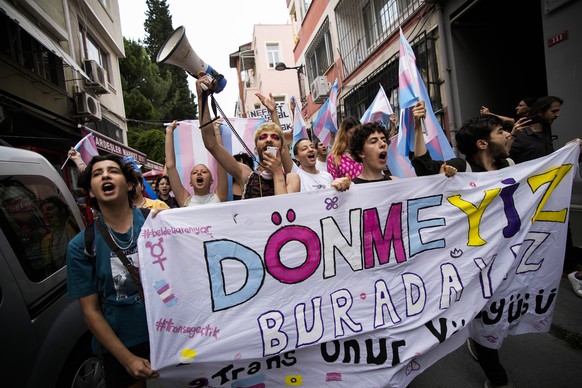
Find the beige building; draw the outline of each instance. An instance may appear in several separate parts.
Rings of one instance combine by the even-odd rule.
[[[301,96],[298,80],[304,76],[299,69],[289,69],[283,72],[276,70],[277,63],[293,64],[293,32],[291,24],[283,25],[255,25],[252,34],[252,41],[240,46],[238,50],[230,55],[230,68],[237,68],[239,97],[236,107],[235,117],[253,117],[255,111],[264,109],[256,95],[256,92],[266,96],[271,92],[278,105],[287,107],[292,95],[300,102]],[[289,114],[284,108],[279,114],[285,115]]]
[[[118,59],[125,57],[118,0],[84,0],[80,1],[28,0],[0,0],[0,26],[3,38],[0,43],[0,139],[12,146],[32,149],[41,153],[59,169],[66,157],[67,150],[82,138],[81,129],[94,131],[98,148],[105,152],[111,152],[134,157],[138,162],[152,167],[145,154],[127,147],[127,129]],[[64,172],[67,176],[70,171],[65,168]]]

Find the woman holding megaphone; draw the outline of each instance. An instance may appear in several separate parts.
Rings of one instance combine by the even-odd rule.
[[[261,101],[269,111],[273,121],[261,124],[254,134],[255,152],[259,158],[258,168],[254,172],[249,166],[237,162],[233,155],[222,145],[218,142],[212,126],[208,124],[211,120],[208,108],[208,95],[204,92],[205,88],[210,89],[213,81],[205,76],[200,76],[196,81],[199,106],[202,110],[199,114],[202,136],[206,149],[212,154],[217,161],[233,178],[243,189],[242,195],[243,199],[285,194],[292,191],[287,185],[285,174],[282,165],[282,159],[290,158],[279,122],[275,104],[271,97],[267,99],[261,96]]]

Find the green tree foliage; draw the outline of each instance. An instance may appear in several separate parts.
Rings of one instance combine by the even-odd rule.
[[[164,151],[165,135],[162,123],[174,120],[191,119],[197,119],[197,107],[194,94],[189,90],[187,74],[184,69],[171,65],[156,64],[155,60],[159,49],[173,31],[171,18],[166,0],[146,0],[148,7],[145,24],[146,37],[143,42],[124,39],[125,57],[120,60],[120,69],[126,116],[128,120],[128,130],[127,137],[129,146],[147,154],[149,159],[161,163],[165,163],[165,155]]]
[[[145,49],[140,42],[124,39],[124,45],[126,57],[119,61],[126,116],[128,120],[128,130],[127,137],[129,146],[147,154],[149,159],[160,163],[164,163],[164,132],[160,131],[165,112],[160,109],[166,100],[171,86],[171,78],[165,79],[160,76],[158,66],[151,61]],[[156,134],[158,134],[156,143]]]
[[[144,47],[137,42],[123,38],[126,57],[120,60],[120,70],[122,81],[122,87],[124,95],[126,117],[135,120],[150,121],[163,119],[164,112],[159,109],[164,103],[168,96],[168,92],[171,87],[171,79],[165,79],[160,77],[158,68],[156,64],[152,63]]]
[[[171,65],[158,64],[161,77],[171,81],[171,89],[164,102],[160,107],[163,111],[163,119],[169,121],[175,119],[193,119],[197,118],[197,107],[194,94],[190,91],[188,83],[188,76],[185,70],[177,66]],[[146,49],[152,62],[155,62],[158,53],[161,47],[174,30],[168,5],[166,0],[145,0],[148,8],[144,25],[146,34],[144,41]]]
[[[146,14],[146,19],[144,23],[144,26],[146,34],[144,41],[146,49],[148,52],[152,61],[155,62],[157,54],[162,45],[175,29],[172,26],[172,19],[170,14],[168,5],[166,0],[145,0],[148,7]]]
[[[147,153],[149,159],[164,164],[165,162],[165,132],[158,129],[149,129],[141,132],[137,138],[133,147],[137,149]]]

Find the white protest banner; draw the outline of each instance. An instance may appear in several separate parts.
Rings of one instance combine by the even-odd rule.
[[[280,102],[276,103],[278,116],[283,132],[288,132],[293,130],[292,123],[289,106],[285,103]],[[249,118],[263,118],[266,120],[270,120],[271,118],[269,111],[265,108],[257,109],[249,112]]]
[[[139,240],[140,266],[150,333],[152,366],[168,386],[211,387],[325,386],[350,387],[404,387],[436,361],[463,343],[468,335],[495,337],[497,345],[510,334],[548,331],[562,268],[572,182],[579,152],[578,144],[570,144],[544,158],[488,173],[461,173],[451,178],[439,175],[352,186],[343,194],[332,189],[163,211],[145,222]]]

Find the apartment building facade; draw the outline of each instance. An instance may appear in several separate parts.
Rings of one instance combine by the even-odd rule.
[[[300,101],[301,92],[299,88],[300,82],[304,77],[300,69],[288,69],[292,73],[282,73],[277,68],[277,64],[286,63],[290,66],[294,62],[293,55],[293,34],[291,24],[275,25],[259,25],[253,26],[252,38],[251,42],[241,45],[238,50],[230,55],[230,67],[237,69],[239,97],[236,107],[235,116],[244,118],[255,117],[258,110],[264,109],[255,93],[267,96],[271,93],[274,99],[281,108],[280,113],[282,121],[290,122],[288,108],[291,96]],[[289,126],[283,129],[289,132]],[[295,76],[292,72],[296,72]]]
[[[317,81],[324,77],[329,86],[337,78],[339,83],[338,106],[338,122],[347,115],[360,117],[371,103],[382,85],[395,111],[399,109],[398,96],[399,33],[400,29],[415,51],[417,64],[429,93],[433,109],[453,145],[455,131],[470,117],[477,116],[482,105],[488,106],[492,112],[511,117],[518,102],[523,98],[556,95],[565,100],[560,117],[553,125],[556,149],[580,134],[576,107],[582,103],[582,83],[577,69],[582,65],[582,53],[579,49],[582,31],[578,18],[582,13],[582,2],[573,0],[520,0],[509,3],[497,0],[285,0],[292,20],[294,35],[294,66],[305,65],[306,85],[310,90],[302,110],[307,123],[312,123],[327,95],[321,91]],[[571,217],[575,230],[582,231],[582,184],[576,181],[572,198]],[[582,245],[579,238],[576,245]]]
[[[163,168],[159,164],[148,161],[146,155],[127,146],[127,129],[118,59],[125,57],[118,0],[53,1],[49,0],[0,0],[0,27],[4,38],[0,42],[0,140],[15,147],[32,149],[42,154],[56,167],[60,168],[66,157],[67,150],[78,142],[87,131],[94,132],[98,150],[131,156],[140,163],[152,168]],[[70,176],[72,165],[64,169],[65,176]]]

